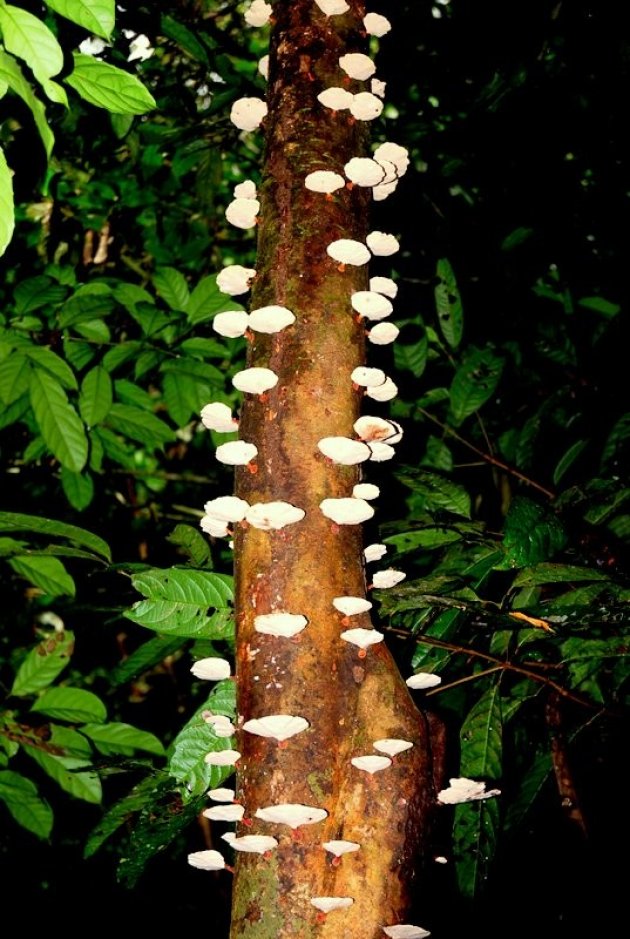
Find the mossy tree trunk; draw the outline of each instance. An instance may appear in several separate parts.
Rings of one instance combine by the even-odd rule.
[[[257,808],[282,803],[302,803],[326,809],[326,821],[301,828],[296,838],[287,827],[256,820],[237,834],[271,834],[280,841],[270,857],[239,854],[235,871],[231,936],[250,939],[382,937],[381,925],[404,921],[418,854],[425,841],[433,795],[427,720],[415,707],[385,644],[375,645],[360,659],[357,648],[339,639],[344,626],[331,601],[338,595],[366,596],[361,526],[334,526],[318,509],[322,499],[350,496],[362,472],[356,467],[330,464],[316,446],[324,436],[353,436],[353,424],[361,411],[361,394],[352,386],[351,371],[365,361],[365,328],[351,312],[350,294],[367,288],[367,266],[341,269],[326,255],[327,244],[338,238],[366,239],[370,190],[342,188],[330,199],[304,188],[306,173],[324,169],[340,172],[350,157],[367,154],[368,126],[320,106],[316,96],[323,89],[343,82],[337,59],[346,52],[365,51],[364,3],[352,0],[349,13],[326,18],[312,0],[279,0],[274,7],[258,249],[252,308],[276,303],[290,308],[298,318],[295,325],[272,336],[256,334],[250,345],[248,366],[265,366],[277,372],[279,383],[261,399],[248,395],[241,416],[241,437],[258,446],[257,473],[237,470],[237,494],[251,503],[283,500],[305,509],[305,520],[274,532],[241,527],[235,537],[236,568],[238,712],[245,720],[273,713],[304,716],[311,726],[281,747],[274,741],[239,732],[238,796],[251,820]],[[415,744],[384,771],[370,777],[350,764],[352,757],[373,753],[372,741],[386,737],[404,738]],[[292,640],[254,632],[254,616],[279,610],[306,615],[309,625]],[[321,917],[308,901],[315,896],[353,897],[353,906]],[[361,849],[334,862],[321,843],[335,838],[359,842]],[[369,613],[352,617],[352,626],[370,627]],[[361,83],[350,83],[349,91],[365,90]]]

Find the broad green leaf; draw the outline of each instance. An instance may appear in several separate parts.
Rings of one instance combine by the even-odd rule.
[[[95,366],[85,376],[82,382],[79,400],[79,410],[82,418],[88,427],[94,426],[101,422],[107,415],[111,407],[113,399],[112,381],[107,370],[101,366]]]
[[[3,3],[0,7],[0,30],[6,50],[26,62],[39,82],[44,82],[61,71],[63,64],[63,52],[54,35],[41,19],[21,8]]]
[[[231,580],[228,576],[206,572],[172,568],[168,570],[150,569],[132,577],[133,587],[147,598],[134,604],[131,610],[125,612],[126,617],[160,633],[197,638],[223,638],[226,634],[228,619],[227,607],[232,597]],[[208,616],[208,608],[214,608],[221,613],[217,618]]]
[[[56,756],[44,750],[24,743],[23,748],[25,753],[29,756],[65,791],[76,798],[94,804],[99,804],[102,800],[102,789],[99,777],[93,770],[85,769],[88,764],[83,759],[71,757]]]
[[[229,358],[230,352],[224,344],[214,339],[201,337],[195,337],[193,338],[184,340],[181,344],[182,351],[191,356],[196,356],[205,359],[224,359]]]
[[[472,349],[466,356],[456,372],[450,387],[450,404],[453,421],[457,425],[461,424],[464,419],[479,409],[494,393],[498,385],[504,365],[504,360],[496,356],[488,349]]]
[[[464,487],[443,476],[423,470],[418,472],[414,467],[411,473],[406,472],[406,468],[402,468],[396,475],[407,485],[422,498],[426,511],[447,511],[466,518],[470,518],[471,510],[471,501],[470,496]]]
[[[27,655],[20,665],[9,693],[14,696],[25,696],[37,693],[50,685],[69,663],[74,647],[74,634],[69,631],[62,631],[52,633],[41,640]]]
[[[432,435],[427,439],[425,455],[420,464],[428,468],[448,473],[452,472],[453,466],[453,456],[450,449],[443,440]]]
[[[421,529],[405,532],[385,538],[383,542],[394,547],[398,553],[405,553],[421,549],[435,549],[462,539],[462,536],[456,529],[434,528]]]
[[[154,406],[154,399],[148,391],[133,382],[126,379],[118,379],[114,381],[114,389],[117,399],[123,404],[131,405],[144,410],[151,412]]]
[[[131,756],[138,750],[160,756],[165,755],[165,750],[160,740],[153,734],[125,723],[113,722],[105,724],[86,724],[80,727],[79,731],[90,739],[99,751],[105,755],[119,754]]]
[[[60,84],[52,79],[44,79],[41,83],[42,89],[47,98],[51,101],[62,105],[67,108],[69,107],[67,92],[65,90]]]
[[[98,696],[86,690],[66,687],[55,687],[44,691],[31,707],[31,711],[55,719],[64,720],[73,723],[96,722],[101,723],[107,720],[106,706]]]
[[[465,719],[460,731],[460,774],[469,778],[488,780],[496,782],[502,777],[502,723],[501,702],[498,682],[495,682],[473,706]]]
[[[129,310],[131,315],[141,327],[143,335],[148,338],[153,337],[171,323],[173,318],[157,307],[153,301],[149,303],[145,302],[138,303]]]
[[[423,333],[422,337],[416,342],[412,344],[406,343],[395,343],[394,348],[394,362],[397,369],[410,371],[416,378],[420,378],[424,372],[426,366],[428,354],[428,342],[426,333]]]
[[[127,114],[143,114],[155,108],[156,103],[153,97],[137,77],[109,64],[101,62],[90,56],[80,53],[73,53],[74,69],[65,80],[82,98],[94,105],[116,113]]]
[[[589,439],[581,439],[573,443],[565,452],[558,462],[553,472],[553,480],[554,486],[558,484],[588,444]]]
[[[609,576],[594,568],[586,568],[573,565],[546,563],[540,563],[522,570],[517,574],[512,583],[512,587],[529,586],[552,583],[572,583],[594,581],[610,581]]]
[[[20,513],[0,512],[0,531],[8,531],[13,532],[24,531],[43,535],[49,537],[61,538],[87,548],[106,560],[111,562],[111,552],[106,542],[98,536],[79,527],[55,520]]]
[[[12,91],[20,97],[30,110],[44,147],[47,157],[50,157],[54,143],[54,137],[47,120],[44,105],[35,95],[29,83],[24,76],[19,65],[14,58],[0,49],[0,83],[5,82]]]
[[[62,387],[53,377],[43,370],[37,369],[32,372],[30,383],[30,396],[34,414],[43,438],[51,451],[62,465],[75,472],[80,472],[85,465],[88,455],[88,443],[83,424],[68,399]]]
[[[585,297],[578,300],[578,306],[597,312],[607,319],[613,318],[620,312],[621,306],[602,297],[595,296]]]
[[[204,762],[205,755],[209,752],[215,752],[230,748],[233,742],[231,738],[221,738],[216,736],[212,726],[205,721],[202,715],[204,711],[209,710],[214,714],[222,714],[233,719],[235,715],[235,695],[234,682],[229,681],[218,684],[205,703],[193,716],[182,729],[169,749],[169,771],[177,781],[185,786],[186,792],[193,796],[202,795],[207,789],[218,786],[235,771],[233,767],[212,766]]]
[[[75,596],[76,589],[74,581],[62,563],[57,558],[32,555],[15,556],[9,560],[9,564],[16,573],[28,580],[50,597],[65,596]]]
[[[455,276],[450,262],[446,259],[440,259],[437,263],[437,271],[438,283],[435,288],[435,300],[439,326],[444,337],[451,348],[458,348],[463,332],[463,308]]]
[[[225,382],[225,373],[213,365],[207,362],[200,362],[198,359],[182,356],[176,359],[168,359],[162,363],[160,370],[167,373],[172,372],[182,375],[192,377],[198,382],[204,384],[206,389],[205,393],[207,396],[209,386],[223,389]]]
[[[111,373],[130,360],[137,357],[142,347],[142,343],[138,341],[128,341],[115,346],[107,351],[104,356],[102,362],[103,366]]]
[[[517,828],[534,805],[539,795],[550,778],[552,771],[552,760],[549,751],[537,754],[530,766],[520,775],[518,786],[508,806],[504,823],[506,830]]]
[[[504,546],[506,550],[506,556],[503,564],[504,568],[526,566],[545,560],[557,553],[566,543],[566,535],[562,524],[551,510],[523,496],[516,496],[511,503],[505,523]]]
[[[190,323],[194,325],[211,320],[216,313],[229,310],[241,311],[245,308],[233,298],[227,296],[218,289],[216,282],[216,275],[211,275],[200,280],[193,290],[187,305],[186,312]]]
[[[156,777],[152,775],[147,777],[135,786],[129,794],[114,804],[103,816],[98,824],[90,833],[85,845],[83,854],[84,858],[89,858],[98,850],[107,839],[150,801],[155,793],[157,785]],[[166,774],[157,774],[157,779],[161,779]]]
[[[4,253],[11,240],[13,234],[15,223],[15,216],[12,173],[8,166],[3,150],[0,147],[0,256]]]
[[[187,282],[183,274],[171,267],[162,267],[157,269],[153,277],[153,283],[155,288],[158,293],[172,310],[185,312],[187,308],[190,296]]]
[[[161,30],[163,34],[177,43],[181,49],[197,61],[209,66],[209,60],[207,51],[196,35],[189,29],[171,16],[167,15],[162,15],[160,22]]]
[[[212,568],[212,556],[208,541],[198,529],[186,524],[178,524],[167,537],[167,541],[179,548],[181,552],[188,556],[192,565],[197,568]]]
[[[36,276],[20,281],[16,287],[13,295],[17,314],[21,316],[34,312],[50,304],[55,305],[63,301],[68,293],[66,287],[55,283],[48,276]]]
[[[27,415],[30,415],[30,403],[28,394],[24,394],[10,405],[0,409],[0,429],[7,427],[23,419],[28,420]]]
[[[78,382],[73,371],[61,357],[45,346],[39,346],[33,345],[24,349],[26,356],[35,364],[38,369],[43,370],[56,378],[60,385],[67,390],[76,390],[78,387]]]
[[[94,497],[94,482],[92,477],[88,472],[77,473],[62,467],[60,475],[61,484],[65,495],[72,507],[81,512],[90,505]]]
[[[120,663],[109,675],[110,682],[115,686],[123,684],[159,664],[179,650],[188,640],[184,637],[170,637],[158,635],[144,643]]]
[[[29,779],[13,771],[0,771],[0,797],[17,823],[41,839],[47,839],[51,833],[53,822],[53,813],[48,803],[40,797],[36,785]]]
[[[134,406],[116,403],[110,409],[106,422],[111,429],[120,433],[149,447],[160,448],[164,443],[174,440],[174,432],[171,428],[152,413]]]
[[[50,9],[80,26],[88,32],[108,40],[115,25],[115,0],[43,0]]]
[[[184,374],[179,374],[174,371],[169,371],[164,375],[163,388],[164,401],[171,417],[178,427],[184,427],[192,416],[198,414],[200,409],[199,402],[198,384],[194,379]],[[209,394],[205,394],[205,401],[209,399]]]
[[[10,405],[19,399],[29,389],[30,375],[27,358],[22,353],[14,352],[0,363],[0,398],[5,405]]]

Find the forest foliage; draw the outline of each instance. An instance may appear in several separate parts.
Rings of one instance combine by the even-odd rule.
[[[199,532],[203,502],[231,490],[231,479],[213,456],[214,433],[203,429],[198,413],[211,399],[238,406],[230,380],[244,360],[244,342],[216,336],[211,324],[216,313],[240,308],[215,283],[222,264],[253,262],[255,237],[231,233],[222,216],[234,184],[259,174],[262,138],[236,132],[225,118],[231,102],[246,93],[265,94],[254,63],[264,50],[259,31],[243,29],[241,3],[136,4],[115,18],[113,1],[47,0],[45,4],[0,4],[0,242],[6,250],[0,287],[0,460],[3,478],[0,518],[2,709],[0,713],[0,802],[32,854],[56,844],[78,800],[92,807],[72,827],[73,852],[108,855],[110,875],[133,887],[154,855],[166,851],[171,865],[182,865],[185,845],[203,840],[195,824],[207,789],[221,784],[231,769],[207,765],[203,756],[231,744],[202,719],[205,710],[234,717],[234,682],[222,681],[210,690],[188,674],[193,658],[233,649],[229,548]],[[437,672],[443,681],[417,700],[443,717],[449,730],[449,774],[482,779],[502,790],[500,798],[441,811],[434,850],[454,861],[450,891],[477,898],[501,878],[496,857],[509,869],[527,834],[544,846],[548,822],[572,844],[573,830],[601,837],[609,816],[595,808],[614,775],[629,701],[627,544],[630,537],[630,487],[624,475],[630,436],[622,363],[623,244],[605,212],[623,189],[624,134],[616,110],[605,123],[600,104],[629,63],[620,41],[606,57],[613,26],[583,4],[514,11],[522,29],[507,36],[507,49],[484,46],[484,25],[498,14],[494,4],[474,16],[454,3],[401,6],[392,17],[400,38],[379,52],[391,102],[373,135],[409,146],[413,169],[406,193],[374,209],[379,228],[400,234],[404,249],[394,263],[401,337],[374,355],[400,387],[389,412],[405,429],[400,462],[378,474],[383,497],[368,539],[387,544],[386,563],[406,570],[405,584],[376,592],[379,620],[403,672]],[[588,71],[576,65],[577,48],[589,29]],[[97,56],[78,49],[89,36],[104,41]],[[15,832],[1,850],[15,852]]]

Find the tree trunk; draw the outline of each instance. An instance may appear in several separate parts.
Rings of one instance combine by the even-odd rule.
[[[281,0],[275,3],[270,58],[266,152],[261,190],[257,269],[251,308],[274,304],[289,307],[297,323],[272,336],[256,333],[250,344],[248,366],[267,366],[279,376],[278,384],[262,398],[247,395],[241,412],[241,438],[258,446],[257,473],[237,469],[237,494],[251,503],[283,500],[306,510],[305,519],[276,532],[240,527],[235,538],[236,576],[238,711],[243,720],[274,714],[300,715],[311,726],[283,744],[239,731],[238,797],[250,825],[237,833],[274,835],[280,844],[268,857],[238,853],[235,871],[231,936],[250,939],[383,937],[381,926],[405,921],[418,851],[426,841],[433,791],[427,719],[416,710],[385,643],[371,646],[362,659],[356,647],[339,639],[345,625],[331,602],[337,596],[366,596],[361,526],[335,526],[318,508],[323,499],[350,496],[361,470],[331,463],[318,451],[317,442],[325,436],[353,436],[353,424],[361,410],[361,394],[352,386],[351,371],[365,361],[365,329],[351,312],[351,293],[367,289],[367,266],[342,269],[325,253],[329,242],[339,238],[366,239],[370,190],[358,187],[341,189],[331,199],[304,188],[308,172],[324,169],[340,172],[351,157],[366,155],[367,125],[319,105],[316,95],[326,87],[343,84],[338,57],[364,48],[363,3],[351,0],[350,13],[326,18],[312,0]],[[327,819],[297,830],[255,819],[256,809],[280,803],[301,803],[326,809]],[[372,776],[351,765],[351,757],[375,753],[372,741],[389,736],[413,741],[413,748],[395,757],[392,766]],[[291,640],[255,632],[254,616],[281,610],[305,615],[309,625]],[[312,896],[352,897],[352,906],[323,915],[309,903]],[[338,839],[358,842],[361,848],[336,862],[321,843]],[[352,616],[351,626],[371,627],[369,613]],[[351,82],[349,91],[364,91],[363,83]]]

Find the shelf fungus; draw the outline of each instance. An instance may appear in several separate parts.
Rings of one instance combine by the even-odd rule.
[[[349,897],[314,897],[310,899],[310,903],[321,912],[326,914],[335,910],[349,908],[354,902],[353,898]]]
[[[239,440],[235,440],[219,445],[216,449],[215,454],[218,461],[228,465],[238,466],[239,465],[245,465],[249,466],[256,457],[258,453],[258,449],[254,444]]]
[[[238,431],[238,420],[233,417],[231,410],[228,405],[220,402],[211,402],[203,407],[200,413],[202,423],[207,429],[222,433],[232,433]]]
[[[315,0],[316,4],[323,13],[327,16],[338,15],[346,13],[350,8],[346,0]]]
[[[355,432],[360,439],[369,443],[376,441],[386,442],[391,445],[400,441],[402,437],[402,430],[400,426],[397,422],[369,415],[365,415],[357,419],[353,425]]]
[[[369,291],[357,291],[351,295],[351,303],[352,307],[360,316],[372,321],[377,321],[385,318],[393,312],[393,306],[390,300],[380,293]]]
[[[239,751],[231,749],[225,749],[227,750],[213,751],[205,755],[204,762],[209,765],[216,766],[234,766],[241,756]]]
[[[256,275],[256,270],[244,267],[240,265],[228,265],[221,270],[217,276],[217,286],[221,292],[233,296],[235,296],[246,293],[250,288],[250,282]]]
[[[369,646],[382,642],[385,635],[374,629],[354,628],[340,633],[340,638],[344,641],[358,647],[361,653],[360,657],[365,657],[365,653]]]
[[[234,195],[235,199],[256,200],[257,194],[256,184],[251,180],[245,180],[234,187]]]
[[[396,397],[398,393],[398,388],[391,378],[387,377],[382,384],[375,386],[371,386],[366,389],[366,395],[375,400],[381,402],[386,402]]]
[[[373,231],[367,235],[366,242],[368,247],[374,256],[390,256],[394,254],[398,251],[400,246],[398,240],[391,234],[378,231]]]
[[[200,521],[200,526],[203,531],[210,536],[218,538],[230,536],[229,523],[210,516],[204,516]]]
[[[368,483],[359,483],[353,486],[352,495],[353,498],[360,498],[367,501],[371,501],[379,497],[380,493],[379,487],[374,484]]]
[[[325,842],[321,845],[326,851],[334,855],[335,858],[339,858],[346,854],[357,852],[360,848],[360,844],[351,841],[341,840],[333,840],[331,841]]]
[[[437,797],[438,802],[449,805],[484,800],[501,795],[501,790],[497,789],[486,790],[486,783],[482,781],[477,781],[462,777],[460,778],[449,778],[449,787],[438,792]]]
[[[347,497],[343,498],[331,498],[325,499],[320,503],[319,507],[323,515],[331,519],[336,525],[348,525],[359,524],[373,517],[374,510],[367,501],[359,498]]]
[[[406,578],[406,574],[401,571],[391,568],[376,572],[373,576],[373,587],[379,589],[387,589],[395,586],[400,583]]]
[[[318,448],[322,454],[334,463],[342,465],[355,465],[370,459],[370,449],[363,443],[347,437],[340,436],[338,437],[326,437],[318,441]]]
[[[385,171],[383,166],[373,159],[361,157],[352,157],[344,166],[344,172],[349,181],[355,185],[363,187],[372,187],[377,185],[383,181],[385,176]]]
[[[386,443],[376,441],[369,444],[368,445],[371,451],[370,461],[377,462],[385,462],[396,457],[395,449],[390,445]]]
[[[317,95],[317,100],[324,106],[335,112],[349,109],[352,103],[354,97],[352,93],[343,88],[334,86],[326,89]]]
[[[372,775],[383,770],[388,768],[392,765],[392,761],[388,756],[366,755],[357,757],[351,759],[351,764],[358,769]]]
[[[203,810],[202,815],[212,821],[231,822],[238,822],[242,820],[245,810],[243,806],[238,804],[231,804],[229,805],[220,805]]]
[[[368,56],[362,53],[349,53],[339,57],[339,67],[352,79],[363,81],[368,79],[376,72],[376,66],[372,59]]]
[[[297,803],[284,803],[257,809],[255,817],[267,822],[286,825],[294,830],[302,826],[318,823],[324,820],[328,814],[326,810],[320,808]]]
[[[373,120],[377,118],[381,115],[384,106],[382,100],[370,92],[361,92],[354,95],[350,107],[350,113],[356,120],[367,121]]]
[[[204,718],[205,722],[212,726],[213,732],[218,738],[228,738],[232,736],[236,733],[236,728],[228,716],[218,714],[214,715],[209,712],[204,712]]]
[[[370,342],[376,345],[387,345],[393,343],[398,337],[400,330],[395,324],[387,322],[380,322],[367,332],[367,337]]]
[[[243,97],[233,103],[230,113],[230,119],[237,128],[244,131],[255,131],[260,125],[267,113],[267,104],[262,99],[254,97]]]
[[[335,609],[342,613],[346,617],[360,614],[366,612],[372,608],[372,603],[364,598],[353,596],[340,596],[333,599],[332,603]]]
[[[262,56],[257,65],[257,70],[262,77],[266,80],[268,79],[269,63],[269,54]]]
[[[230,803],[234,801],[235,797],[235,790],[228,788],[216,788],[209,790],[206,794],[212,801],[223,803]]]
[[[212,324],[213,329],[220,335],[229,338],[239,338],[243,336],[248,328],[249,316],[245,311],[224,311],[215,315]]]
[[[279,530],[289,525],[301,521],[305,515],[304,510],[289,503],[281,501],[274,501],[266,503],[256,503],[250,506],[244,519],[253,527],[264,531]]]
[[[391,939],[425,939],[430,936],[430,932],[420,927],[409,924],[402,924],[398,925],[385,926],[381,927],[385,935]]]
[[[378,561],[387,553],[388,549],[386,545],[378,543],[374,543],[366,547],[364,551],[364,556],[367,563]]]
[[[260,202],[255,198],[245,198],[236,198],[228,204],[225,212],[225,216],[228,222],[235,227],[246,230],[255,227],[260,209]]]
[[[236,523],[243,520],[249,507],[249,503],[247,501],[235,496],[221,496],[209,501],[204,504],[204,512],[212,518],[221,521]]]
[[[280,742],[285,741],[308,728],[310,723],[303,717],[283,714],[274,714],[246,721],[243,725],[243,730],[258,736],[275,739]]]
[[[386,162],[394,164],[397,170],[398,177],[402,177],[407,172],[410,162],[408,150],[402,146],[388,141],[378,146],[373,155],[374,159],[380,162]]]
[[[308,190],[329,195],[338,190],[344,188],[345,184],[344,178],[338,173],[331,171],[320,170],[309,173],[305,178],[305,186]]]
[[[387,377],[381,369],[362,366],[358,366],[351,373],[351,379],[354,384],[361,387],[370,388],[381,385],[385,382]]]
[[[271,305],[252,310],[249,316],[249,328],[257,332],[268,334],[274,334],[295,323],[296,317],[290,310],[283,306],[275,305]]]
[[[363,243],[350,239],[339,239],[330,243],[326,250],[329,256],[342,265],[360,266],[366,264],[370,259],[370,253],[367,247]]]
[[[386,91],[386,82],[380,80],[376,78],[372,78],[370,85],[370,89],[371,93],[382,99],[385,97]]]
[[[414,690],[423,690],[438,686],[442,681],[441,676],[427,672],[419,672],[406,679],[406,683],[408,687]]]
[[[249,26],[256,27],[262,27],[268,23],[272,14],[272,6],[264,0],[254,0],[244,14],[245,21]]]
[[[231,669],[230,664],[227,660],[217,657],[207,657],[194,662],[190,669],[191,673],[197,678],[202,680],[217,681],[228,679],[231,674]]]
[[[261,395],[275,386],[278,382],[278,375],[270,369],[262,367],[253,367],[244,369],[236,373],[232,379],[233,386],[242,392]]]
[[[392,28],[389,20],[384,15],[372,12],[366,15],[363,19],[363,23],[367,34],[379,38],[387,34]]]
[[[398,290],[398,286],[392,279],[381,276],[375,276],[370,278],[369,283],[369,287],[370,291],[382,294],[393,299],[397,296]]]
[[[296,614],[278,611],[278,612],[257,615],[254,620],[254,630],[260,633],[277,637],[291,638],[298,634],[307,626],[308,622],[306,617],[300,614]]]
[[[224,869],[226,865],[223,856],[217,850],[205,850],[196,852],[188,853],[187,860],[189,865],[198,869],[216,871]]]
[[[278,840],[270,836],[258,835],[246,835],[238,837],[232,832],[227,832],[221,836],[230,846],[233,850],[248,853],[264,854],[278,847]]]
[[[378,751],[385,754],[390,757],[393,757],[413,747],[413,743],[404,739],[392,738],[383,738],[373,742],[373,747]]]

